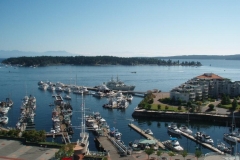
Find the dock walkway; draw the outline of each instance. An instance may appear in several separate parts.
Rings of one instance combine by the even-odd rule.
[[[211,150],[220,154],[224,154],[224,152],[223,152],[211,145],[206,143],[202,143],[204,142],[198,140],[191,135],[187,134],[188,133],[181,132],[182,135],[192,140],[193,141],[194,141],[204,146],[205,147],[209,148]]]
[[[136,131],[148,139],[152,140],[156,140],[159,147],[163,149],[165,149],[165,146],[161,143],[163,142],[161,142],[152,136],[148,134],[145,133],[142,129],[131,123],[130,122],[129,126]]]

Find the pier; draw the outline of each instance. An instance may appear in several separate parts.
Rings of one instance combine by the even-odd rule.
[[[152,136],[148,134],[147,134],[141,129],[135,125],[131,123],[128,125],[133,129],[139,133],[143,136],[147,138],[148,139],[152,140],[156,140],[159,147],[163,149],[165,149],[165,146],[161,143],[163,142],[161,142]]]
[[[224,152],[223,152],[211,145],[206,143],[203,143],[203,142],[196,139],[191,135],[187,134],[188,133],[181,132],[182,135],[191,140],[196,142],[209,149],[220,154],[224,154]]]

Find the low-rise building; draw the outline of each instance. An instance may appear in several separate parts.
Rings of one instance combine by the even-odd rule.
[[[208,99],[209,97],[213,98],[217,98],[221,97],[222,94],[228,95],[231,97],[235,97],[239,95],[240,95],[240,81],[238,81],[232,82],[230,79],[224,78],[212,73],[203,73],[205,74],[196,77],[173,89],[170,92],[170,98],[172,99],[186,101],[186,102],[190,101],[194,101]]]

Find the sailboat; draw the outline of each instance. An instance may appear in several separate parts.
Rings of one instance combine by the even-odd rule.
[[[238,140],[238,138],[234,136],[233,132],[234,128],[234,124],[235,126],[234,121],[234,113],[233,111],[232,120],[231,129],[231,133],[224,133],[224,135],[223,135],[225,140],[227,140],[231,142],[236,143]]]

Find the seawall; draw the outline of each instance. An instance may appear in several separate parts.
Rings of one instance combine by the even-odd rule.
[[[143,118],[161,120],[177,120],[186,122],[188,120],[188,116],[191,122],[195,121],[197,122],[214,123],[218,123],[221,125],[226,125],[230,126],[231,123],[232,125],[232,116],[228,115],[213,114],[197,113],[185,113],[177,112],[159,111],[155,111],[139,110],[135,110],[132,115],[133,118],[136,119]],[[236,125],[240,125],[240,116],[234,116],[235,122],[234,122]]]

